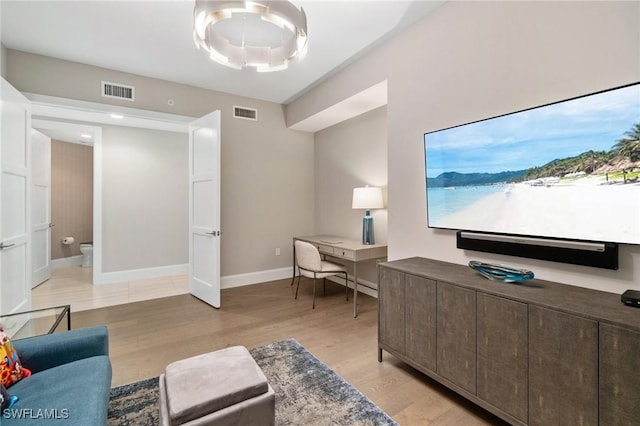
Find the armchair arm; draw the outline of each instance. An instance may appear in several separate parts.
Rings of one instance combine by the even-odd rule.
[[[104,326],[96,326],[40,336],[16,340],[12,342],[23,366],[35,373],[41,371],[71,362],[98,355],[108,355],[108,329]]]

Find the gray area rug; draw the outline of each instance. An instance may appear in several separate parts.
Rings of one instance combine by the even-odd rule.
[[[371,401],[327,366],[318,360],[294,339],[288,339],[249,350],[276,393],[276,425],[397,425],[392,419]],[[158,377],[111,389],[108,424],[115,426],[142,425],[158,425]]]

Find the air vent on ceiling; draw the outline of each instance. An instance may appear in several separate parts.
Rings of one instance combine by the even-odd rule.
[[[233,116],[236,118],[245,119],[250,120],[257,121],[257,109],[245,108],[247,107],[234,106],[233,109]]]
[[[135,87],[133,86],[124,85],[110,82],[102,81],[102,97],[114,98],[124,100],[135,101]]]

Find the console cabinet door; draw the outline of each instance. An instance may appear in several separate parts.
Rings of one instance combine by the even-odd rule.
[[[405,354],[405,274],[385,268],[380,268],[379,273],[379,341],[402,354]]]
[[[600,323],[600,368],[599,372],[600,378],[599,384],[600,420],[600,425],[624,425],[637,424],[639,420],[638,415],[638,407],[640,391],[640,377],[638,373],[640,369],[640,333],[612,325]]]
[[[477,292],[477,341],[478,345],[477,364],[477,396],[521,421],[527,424],[528,418],[528,311],[526,304]]]
[[[444,378],[459,386],[472,394],[476,394],[476,295],[475,291],[438,281],[437,286],[437,373]]]
[[[431,280],[407,274],[405,278],[406,323],[405,340],[407,357],[423,367],[436,372],[436,282]]]
[[[540,425],[598,425],[598,325],[595,321],[536,306],[529,305],[529,366],[530,370],[529,415],[529,424],[533,426]]]

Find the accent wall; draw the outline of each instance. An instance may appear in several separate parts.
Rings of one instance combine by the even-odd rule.
[[[86,242],[91,242],[93,238],[93,148],[89,146],[52,139],[51,144],[51,223],[55,226],[51,227],[51,260],[81,255],[79,244]],[[75,241],[70,245],[64,245],[61,240],[66,237],[73,237]]]

